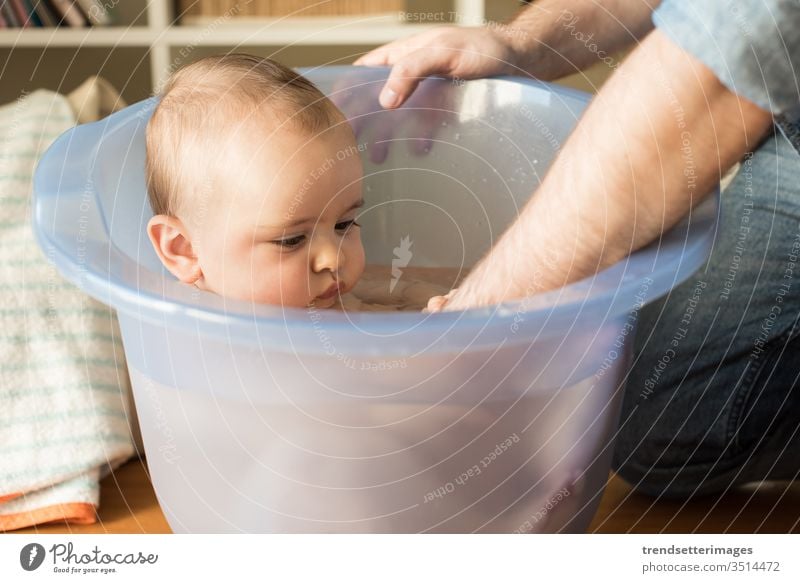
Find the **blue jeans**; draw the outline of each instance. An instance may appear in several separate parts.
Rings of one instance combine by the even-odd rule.
[[[734,485],[753,481],[797,479],[800,469],[800,208],[800,157],[781,134],[771,135],[754,153],[743,160],[741,169],[722,197],[721,227],[709,260],[696,274],[665,297],[642,308],[635,340],[633,365],[627,380],[613,462],[614,470],[639,491],[650,495],[680,497],[721,492]]]

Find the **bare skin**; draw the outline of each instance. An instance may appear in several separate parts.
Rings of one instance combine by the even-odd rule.
[[[530,75],[542,80],[552,80],[590,66],[598,60],[632,44],[653,28],[649,15],[659,2],[620,0],[544,0],[520,11],[511,22],[499,26],[476,28],[445,26],[386,44],[360,57],[354,64],[368,66],[393,66],[379,100],[385,108],[397,107],[406,101],[423,78],[433,74],[468,79],[506,74]],[[586,41],[578,38],[577,34],[592,35],[591,42],[598,46],[594,51],[588,49]]]
[[[606,56],[641,38],[641,42],[598,93],[544,179],[519,216],[461,284],[449,294],[430,299],[428,311],[467,309],[522,298],[576,281],[610,265],[657,238],[710,193],[722,175],[758,143],[772,125],[772,115],[728,90],[705,65],[679,48],[659,31],[651,31],[650,15],[657,3],[610,1],[601,2],[553,0],[528,7],[504,29],[473,29],[449,27],[381,47],[361,58],[356,64],[393,66],[392,72],[381,96],[383,106],[398,106],[413,90],[421,77],[434,74],[471,78],[513,72],[528,73],[543,79],[553,79],[597,62],[602,50]],[[692,156],[691,176],[687,176],[686,151]],[[593,46],[585,41],[591,33]]]

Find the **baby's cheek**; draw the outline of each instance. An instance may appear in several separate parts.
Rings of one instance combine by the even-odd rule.
[[[253,265],[248,274],[253,292],[253,300],[258,303],[288,306],[304,306],[308,303],[304,301],[307,295],[307,273],[298,267],[295,259],[273,254],[268,254],[257,259],[257,263]]]
[[[352,243],[348,246],[347,253],[347,263],[350,271],[349,275],[351,279],[358,280],[363,274],[365,267],[365,251],[360,236],[354,236]]]
[[[286,306],[297,307],[305,307],[312,299],[308,280],[309,274],[308,264],[304,261],[308,256],[302,252],[302,258],[298,257],[294,257],[292,262],[284,262],[275,277],[280,277],[280,284],[276,278],[272,284],[276,289],[280,289],[284,299],[276,301],[276,303],[282,303]]]

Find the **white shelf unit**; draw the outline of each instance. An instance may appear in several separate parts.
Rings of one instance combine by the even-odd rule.
[[[199,47],[219,47],[229,50],[236,47],[302,46],[376,46],[427,29],[437,24],[402,22],[397,16],[381,15],[359,17],[266,19],[262,21],[239,21],[235,18],[221,17],[205,25],[183,25],[174,23],[174,2],[170,0],[119,0],[115,9],[122,14],[121,20],[131,24],[124,26],[73,28],[16,28],[0,30],[0,49],[10,50],[21,49],[110,49],[131,48],[144,51],[143,57],[149,62],[151,92],[160,85],[173,68],[173,52]],[[460,25],[479,25],[485,20],[486,10],[485,0],[453,0],[439,4],[447,4]]]

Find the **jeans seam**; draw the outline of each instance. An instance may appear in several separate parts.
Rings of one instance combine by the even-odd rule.
[[[737,458],[742,456],[743,452],[739,452],[734,455],[728,456],[724,461],[732,467],[729,467],[718,460],[704,462],[682,463],[679,465],[672,465],[644,466],[632,460],[625,464],[625,468],[620,468],[616,471],[622,476],[627,468],[631,468],[643,474],[665,474],[670,476],[691,471],[699,471],[707,474],[709,468],[713,467],[725,471],[738,467],[739,461]]]
[[[743,452],[743,445],[740,441],[740,430],[743,422],[742,418],[745,406],[749,401],[766,363],[779,347],[792,340],[798,333],[791,328],[769,342],[769,347],[756,358],[751,360],[752,364],[749,368],[731,407],[731,411],[726,430],[726,443],[732,456],[736,456]]]
[[[753,210],[758,210],[773,214],[794,221],[800,220],[800,204],[781,201],[783,204],[779,206],[778,202],[773,206],[761,201],[753,201],[752,206]],[[794,213],[784,207],[791,206],[797,209],[797,213]]]

